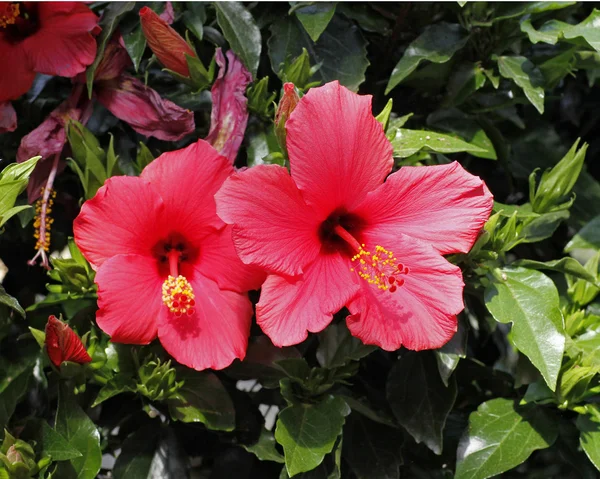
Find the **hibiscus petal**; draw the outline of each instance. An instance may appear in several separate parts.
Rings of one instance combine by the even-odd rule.
[[[217,204],[217,213],[227,224],[233,224],[233,238],[237,253],[244,263],[258,265],[272,271],[291,276],[302,273],[303,267],[312,261],[318,254],[321,246],[318,235],[319,220],[313,210],[306,205],[298,189],[285,168],[274,165],[260,165],[233,175],[227,179],[215,197]]]
[[[96,55],[96,40],[92,32],[97,30],[98,18],[85,4],[79,2],[41,2],[38,7],[38,13],[40,25],[37,31],[23,41],[23,48],[34,71],[45,74],[72,77],[83,71],[93,62]]]
[[[369,230],[371,235],[386,241],[400,233],[425,241],[444,254],[459,252],[468,252],[489,216],[493,205],[493,197],[481,179],[468,173],[459,163],[454,162],[446,165],[417,167],[404,167],[388,177],[385,183],[369,195],[354,212],[366,222],[365,228]]]
[[[217,216],[214,196],[225,180],[234,171],[231,163],[217,152],[212,146],[203,140],[200,140],[180,150],[164,153],[148,165],[141,174],[141,178],[151,183],[154,190],[158,192],[164,201],[170,224],[180,228],[179,232],[191,241],[201,239],[211,232],[225,226],[222,220]]]
[[[15,100],[28,91],[33,83],[35,77],[35,73],[26,60],[22,43],[12,43],[7,41],[1,31],[0,34],[0,57],[2,60],[3,70],[11,74],[0,74],[0,102],[4,102],[10,100]]]
[[[195,294],[196,310],[192,316],[175,317],[164,306],[161,311],[158,334],[161,343],[168,353],[179,363],[198,370],[209,368],[222,369],[228,366],[235,358],[243,359],[245,356],[253,311],[248,296],[234,292],[220,290],[216,283],[196,272],[191,282]]]
[[[168,100],[161,98],[157,92],[134,77],[124,74],[117,78],[109,81],[100,81],[95,83],[95,91],[98,101],[106,107],[113,115],[129,124],[135,131],[143,135],[156,137],[161,140],[178,141],[195,130],[194,116],[192,112],[183,108]]]
[[[164,218],[164,203],[160,196],[153,190],[148,181],[140,178],[120,176],[109,178],[93,198],[84,203],[80,213],[74,222],[74,238],[81,251],[95,269],[99,267],[109,258],[119,254],[135,254],[152,256],[152,249],[161,238],[161,218]]]
[[[201,273],[216,282],[220,288],[240,292],[258,289],[265,279],[266,275],[262,268],[242,263],[235,250],[232,238],[232,226],[227,227],[208,236],[203,243],[199,251],[198,268]]]
[[[147,344],[157,337],[157,319],[163,306],[161,292],[163,280],[160,276],[154,259],[146,256],[126,254],[115,256],[104,262],[97,272],[95,280],[98,286],[98,305],[99,309],[96,316],[98,325],[103,331],[110,335],[112,342],[132,344]]]
[[[0,134],[2,133],[11,132],[15,130],[17,126],[17,118],[16,113],[10,101],[0,102]]]
[[[286,124],[287,135],[286,144],[290,158],[291,174],[307,202],[328,214],[340,207],[350,209],[361,201],[367,193],[380,185],[391,170],[393,163],[393,150],[383,131],[381,124],[373,117],[371,109],[371,96],[355,94],[335,81],[318,88],[312,88],[299,102]]]
[[[305,340],[309,332],[320,332],[332,321],[332,315],[341,309],[359,290],[358,278],[351,273],[349,261],[336,254],[321,255],[308,267],[303,275],[293,278],[287,278],[276,275],[268,276],[262,287],[260,300],[256,308],[257,322],[275,345],[280,347],[297,344]]]
[[[456,315],[464,308],[462,294],[464,285],[460,268],[450,263],[430,246],[403,235],[398,235],[393,242],[383,247],[395,251],[399,262],[410,269],[408,274],[398,276],[405,282],[394,292],[382,290],[361,280],[361,291],[352,302],[347,305],[352,314],[346,320],[351,333],[367,344],[373,344],[389,351],[397,350],[402,346],[412,350],[432,349],[440,347],[448,341],[456,331],[457,325]],[[367,245],[376,244],[376,237],[365,235]]]

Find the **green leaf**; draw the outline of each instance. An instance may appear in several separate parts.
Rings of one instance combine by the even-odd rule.
[[[580,443],[582,448],[590,460],[599,471],[600,469],[600,417],[596,414],[592,415],[580,414],[576,421],[576,425],[580,432]]]
[[[13,208],[19,194],[24,191],[27,186],[28,180],[41,156],[38,156],[21,163],[14,163],[9,165],[0,172],[0,218],[3,225],[8,218],[9,211]],[[14,210],[10,215],[14,215]]]
[[[250,445],[242,445],[247,451],[253,453],[260,461],[273,461],[279,463],[284,463],[284,457],[277,451],[275,438],[272,432],[264,428],[261,431],[258,441],[254,444]]]
[[[132,377],[124,374],[117,374],[106,383],[100,390],[96,398],[92,404],[92,407],[96,407],[103,402],[119,394],[126,392],[131,392],[135,391],[135,382]]]
[[[423,442],[435,453],[439,455],[442,451],[443,431],[447,417],[455,401],[457,392],[455,381],[450,381],[449,387],[445,386],[438,372],[435,358],[431,352],[408,352],[397,361],[388,376],[386,388],[386,395],[392,411],[400,424],[405,428],[418,443]]]
[[[262,47],[260,30],[250,12],[239,2],[212,2],[217,12],[217,20],[225,38],[228,42],[232,49],[241,59],[255,79],[260,59],[261,47]]]
[[[50,456],[53,461],[64,461],[82,457],[82,453],[77,448],[73,447],[65,437],[50,427],[46,420],[35,420],[34,429],[35,427],[35,448],[39,455],[44,456]]]
[[[369,64],[366,49],[367,44],[358,27],[344,17],[335,16],[315,44],[294,17],[287,17],[279,20],[270,27],[271,35],[268,42],[269,54],[273,71],[280,72],[282,66],[286,61],[299,57],[302,53],[303,47],[308,51],[311,65],[321,65],[319,69],[313,74],[312,79],[324,83],[336,80],[351,90],[356,91],[365,78],[365,71]]]
[[[172,417],[186,423],[195,422],[202,422],[208,429],[230,431],[235,428],[235,410],[231,398],[219,379],[215,374],[208,372],[196,372],[185,369],[181,375],[178,371],[177,381],[183,380],[184,384],[173,397],[166,400]]]
[[[352,336],[344,323],[332,324],[319,335],[319,346],[316,353],[317,358],[322,367],[329,368],[341,367],[351,361],[357,361],[377,349],[375,346],[366,345],[360,340]]]
[[[494,22],[522,16],[529,14],[533,14],[546,12],[565,8],[576,4],[578,2],[572,1],[539,1],[535,2],[499,2],[494,5],[494,17],[492,21]]]
[[[136,72],[138,71],[144,53],[146,48],[146,39],[143,33],[141,26],[139,26],[130,33],[123,36],[123,40],[127,51],[133,63]]]
[[[406,158],[423,149],[440,153],[469,152],[475,152],[482,153],[486,151],[479,147],[452,136],[431,131],[421,130],[411,130],[399,128],[391,140],[394,150],[394,157]]]
[[[290,477],[302,472],[310,471],[321,464],[326,454],[332,451],[337,438],[341,433],[345,418],[350,413],[350,409],[343,399],[329,395],[321,402],[317,404],[300,404],[289,406],[280,412],[277,422],[275,436],[277,442],[283,446],[286,468]]]
[[[533,451],[546,448],[552,445],[557,437],[558,431],[556,422],[547,416],[541,408],[534,407],[516,408],[512,400],[500,398],[484,402],[469,418],[469,429],[461,439],[458,447],[455,479],[485,479],[500,474],[513,468],[525,461]]]
[[[393,99],[390,98],[386,104],[383,110],[376,116],[376,120],[380,122],[384,130],[387,131],[389,124],[390,116],[392,112],[393,104]]]
[[[16,312],[24,318],[25,318],[25,312],[16,299],[8,294],[0,283],[0,303],[5,305]]]
[[[520,23],[520,28],[522,32],[527,34],[531,43],[536,44],[539,42],[554,44],[557,42],[558,36],[553,32],[545,32],[536,30],[531,23],[531,19],[526,19]]]
[[[140,172],[149,164],[154,160],[154,156],[144,142],[140,142],[140,145],[136,157],[136,161],[137,167]]]
[[[92,64],[86,69],[86,82],[88,91],[88,95],[91,100],[92,96],[92,91],[95,73],[103,57],[107,43],[112,36],[120,21],[124,15],[135,7],[135,2],[130,1],[128,2],[122,2],[108,3],[104,10],[99,24],[102,30],[96,41],[97,47],[96,56]]]
[[[530,61],[526,58],[521,56],[501,56],[497,58],[500,75],[514,81],[523,91],[528,99],[541,114],[544,112],[544,100],[545,94],[543,86],[544,82],[543,76],[537,67]]]
[[[450,60],[455,53],[466,45],[469,37],[459,24],[440,23],[428,26],[422,34],[408,46],[403,56],[394,69],[388,82],[385,92],[386,95],[414,71],[422,61],[427,61],[435,63],[444,63]]]
[[[489,274],[490,284],[486,287],[484,295],[486,306],[496,321],[503,323],[512,323],[512,337],[516,347],[527,356],[541,373],[549,387],[554,391],[563,356],[565,341],[562,315],[560,311],[558,293],[553,282],[541,272],[522,268],[505,267],[497,271],[493,276]]]
[[[0,217],[0,227],[4,226],[5,223],[13,216],[20,213],[21,212],[27,210],[32,209],[32,205],[23,205],[19,206],[16,206],[11,208],[3,213]]]
[[[348,463],[357,479],[400,479],[399,469],[402,464],[401,448],[403,440],[402,434],[399,430],[388,427],[369,420],[360,414],[351,414],[347,419],[344,429],[343,457]]]
[[[0,438],[3,430],[8,423],[19,401],[27,391],[30,378],[33,372],[33,365],[35,361],[36,356],[30,356],[18,363],[10,363],[0,360]]]
[[[200,41],[203,39],[204,29],[204,24],[206,21],[206,11],[203,3],[199,2],[191,2],[185,5],[189,9],[183,13],[183,20],[185,25]]]
[[[528,243],[535,243],[552,236],[560,224],[560,223],[569,218],[569,210],[561,210],[543,214],[526,223],[522,230],[519,233],[519,242]]]
[[[565,248],[565,252],[571,252],[577,249],[589,249],[597,251],[600,250],[600,216],[597,216],[585,225],[568,243]]]
[[[160,428],[153,424],[146,424],[131,435],[123,442],[121,451],[114,465],[113,474],[114,479],[160,479],[158,478],[167,479],[164,475],[159,476],[160,472],[156,470],[153,472],[152,464],[155,457],[159,454],[157,450],[160,438]]]
[[[589,272],[576,260],[570,257],[566,257],[561,259],[544,262],[526,259],[521,259],[512,263],[512,266],[538,270],[548,270],[555,271],[570,275],[595,284],[597,279]]]
[[[70,445],[81,453],[83,457],[73,458],[67,463],[60,463],[58,477],[74,477],[78,479],[94,479],[101,468],[102,453],[100,446],[100,435],[94,423],[80,407],[67,383],[61,383],[59,389],[59,398],[56,416],[56,432],[65,437]]]
[[[435,355],[440,376],[445,386],[449,386],[449,379],[461,359],[466,357],[468,329],[465,321],[459,319],[457,332],[452,337],[445,345],[435,351]]]
[[[486,81],[486,77],[480,65],[475,63],[467,62],[458,65],[451,76],[447,86],[447,95],[443,104],[456,106],[461,104],[466,100],[476,91],[483,87]]]
[[[313,42],[317,42],[320,36],[327,27],[335,13],[336,7],[336,3],[330,2],[292,2],[293,7],[290,10],[290,14],[293,12],[301,23]]]

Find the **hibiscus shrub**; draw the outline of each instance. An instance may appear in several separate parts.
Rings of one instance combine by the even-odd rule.
[[[335,479],[539,477],[592,478],[600,475],[600,214],[598,84],[600,74],[599,11],[587,3],[563,2],[332,3],[0,2],[0,152],[0,479],[288,478]]]

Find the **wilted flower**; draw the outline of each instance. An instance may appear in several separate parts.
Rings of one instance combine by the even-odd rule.
[[[69,325],[59,320],[55,316],[50,315],[45,330],[46,337],[45,339],[46,351],[52,363],[58,368],[65,361],[69,361],[81,364],[90,363],[92,359],[87,352],[81,340]]]
[[[216,80],[211,90],[212,98],[211,127],[206,139],[222,154],[234,162],[243,139],[248,119],[247,100],[245,93],[247,86],[252,80],[252,76],[241,61],[231,50],[226,53],[226,59],[219,47],[215,54],[216,61],[220,69]]]
[[[286,132],[285,125],[291,114],[299,102],[299,98],[295,88],[294,84],[288,82],[284,84],[284,93],[279,103],[274,119],[276,136],[281,149],[286,150]]]
[[[0,102],[16,99],[28,91],[32,84],[36,73],[72,77],[85,70],[94,60],[96,53],[96,42],[94,35],[98,33],[97,17],[83,2],[1,2],[0,7],[0,57],[3,61],[3,70],[11,73],[0,75]]]
[[[179,362],[195,369],[223,369],[236,358],[244,358],[253,307],[244,292],[260,285],[264,277],[257,269],[243,265],[235,253],[231,237],[231,229],[217,217],[213,196],[233,170],[232,164],[202,139],[184,149],[163,154],[144,169],[140,177],[111,177],[94,197],[85,203],[74,223],[75,242],[97,272],[95,280],[98,285],[98,324],[116,343],[147,344],[158,336],[165,349]]]
[[[14,131],[17,126],[17,120],[16,113],[10,101],[6,101],[4,102],[0,102],[0,133],[4,133]]]
[[[322,87],[311,89],[299,102],[286,124],[291,176],[285,168],[275,165],[260,165],[235,174],[226,181],[216,196],[218,215],[233,228],[234,245],[243,262],[262,266],[271,273],[264,283],[256,310],[258,323],[277,346],[299,344],[311,332],[322,331],[330,322],[333,314],[346,305],[350,311],[347,321],[350,331],[366,343],[378,345],[386,350],[397,350],[401,345],[416,350],[440,347],[456,332],[456,315],[463,309],[461,269],[445,260],[442,254],[468,251],[489,215],[493,203],[491,194],[480,179],[467,173],[458,163],[427,167],[405,167],[387,177],[393,166],[392,147],[371,111],[371,97],[354,94],[335,81]]]
[[[186,54],[192,57],[196,57],[196,53],[192,48],[167,22],[148,7],[143,7],[139,12],[143,33],[151,50],[162,64],[168,69],[185,77],[189,77],[190,74],[186,59]]]

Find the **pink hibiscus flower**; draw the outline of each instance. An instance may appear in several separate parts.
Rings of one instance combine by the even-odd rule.
[[[85,203],[74,223],[74,240],[96,271],[95,281],[98,285],[98,324],[116,343],[147,344],[158,336],[165,349],[180,363],[199,370],[207,368],[219,369],[227,366],[236,358],[242,359],[245,354],[252,314],[252,305],[244,292],[259,286],[265,276],[257,269],[243,265],[235,253],[231,237],[231,229],[216,216],[214,195],[233,170],[232,164],[202,139],[184,149],[163,154],[144,169],[140,177],[114,177],[109,179],[93,198]]]
[[[377,345],[386,350],[397,350],[401,345],[414,350],[436,348],[448,341],[456,330],[456,316],[463,308],[461,270],[441,255],[469,250],[491,211],[492,195],[480,179],[468,173],[457,163],[427,167],[404,167],[389,176],[393,165],[392,147],[371,111],[371,97],[354,94],[335,81],[309,91],[300,101],[287,122],[287,142],[291,172],[277,165],[262,165],[237,173],[227,180],[216,196],[218,214],[227,223],[233,225],[233,241],[243,263],[259,265],[270,272],[263,286],[256,313],[258,323],[277,346],[298,344],[311,332],[321,331],[330,323],[333,314],[346,305],[351,314],[346,318],[350,331],[366,343]]]

